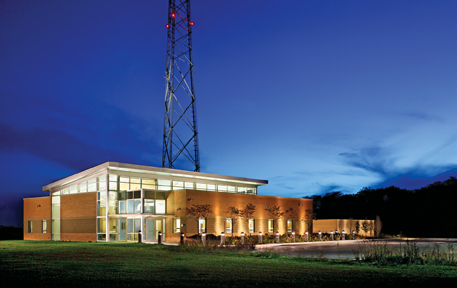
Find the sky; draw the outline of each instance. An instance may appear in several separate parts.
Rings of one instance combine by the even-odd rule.
[[[201,172],[268,180],[269,184],[259,188],[258,194],[291,197],[303,197],[331,192],[356,193],[364,187],[376,188],[394,186],[412,190],[457,175],[457,112],[457,36],[457,1],[374,1],[242,0],[220,1],[191,0],[193,28],[193,53]],[[42,186],[108,161],[161,167],[162,156],[168,7],[167,0],[106,0],[76,1],[58,0],[24,1],[1,0],[0,8],[0,225],[21,226],[22,198],[46,196]]]

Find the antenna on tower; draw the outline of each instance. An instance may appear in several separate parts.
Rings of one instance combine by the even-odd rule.
[[[166,26],[168,30],[165,105],[164,135],[163,142],[162,167],[169,168],[176,168],[177,165],[184,166],[190,161],[196,173],[200,170],[197,127],[193,69],[194,65],[192,59],[192,27],[194,24],[190,19],[190,0],[169,0],[168,23]]]

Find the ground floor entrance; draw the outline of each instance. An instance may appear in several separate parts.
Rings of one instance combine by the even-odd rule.
[[[135,217],[115,218],[111,218],[110,221],[114,231],[110,231],[110,241],[117,241],[138,242],[141,236],[141,242],[157,242],[159,232],[162,232],[162,241],[166,241],[166,230],[165,232],[166,222],[165,224],[166,217],[161,217],[150,216],[146,217]]]

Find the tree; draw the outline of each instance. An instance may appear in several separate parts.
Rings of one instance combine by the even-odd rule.
[[[212,209],[212,205],[208,204],[195,204],[190,208],[186,208],[186,214],[190,219],[194,219],[197,223],[197,227],[198,227],[199,218],[200,219],[205,219],[207,218],[209,214],[213,213]],[[197,229],[197,235],[199,235],[199,230]]]
[[[230,206],[226,212],[227,216],[230,218],[231,218],[232,223],[232,227],[231,232],[232,232],[232,236],[233,238],[235,224],[237,221],[241,216],[241,210],[233,206]]]
[[[306,228],[307,228],[308,233],[312,234],[313,221],[316,217],[316,213],[315,212],[314,214],[312,209],[306,209],[305,212],[305,222],[307,226]]]
[[[249,220],[252,219],[254,212],[255,212],[255,208],[256,206],[250,203],[248,203],[245,208],[240,211],[240,215],[247,223],[249,226]]]
[[[369,220],[368,229],[369,227],[370,236],[374,236],[374,234],[375,224],[373,220]]]
[[[380,216],[378,215],[376,216],[375,225],[375,237],[380,237],[382,227],[382,223],[380,219]]]
[[[285,212],[281,210],[280,206],[269,206],[264,210],[266,210],[269,217],[273,219],[274,223],[276,220],[276,222],[283,216]]]
[[[298,219],[298,211],[291,207],[290,206],[288,210],[287,208],[285,212],[288,213],[288,217],[292,219],[292,228],[293,230],[295,226],[294,225],[294,219]]]
[[[348,232],[348,236],[349,234],[352,235],[352,231],[355,230],[355,226],[356,226],[355,222],[352,217],[347,221],[349,221],[347,226],[349,231]]]
[[[364,220],[362,223],[361,228],[363,232],[368,233],[370,230],[370,225],[368,220]]]

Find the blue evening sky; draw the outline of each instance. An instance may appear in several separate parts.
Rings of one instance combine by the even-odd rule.
[[[374,1],[240,0],[220,1],[192,0],[193,40],[198,123],[202,172],[269,180],[269,184],[259,189],[259,194],[298,197],[335,191],[354,194],[366,186],[375,188],[391,186],[412,189],[457,175],[457,112],[457,1]],[[160,167],[163,131],[168,0],[19,1],[2,0],[0,7],[0,225],[21,225],[22,198],[47,195],[40,188],[54,181],[107,161],[156,166]]]

